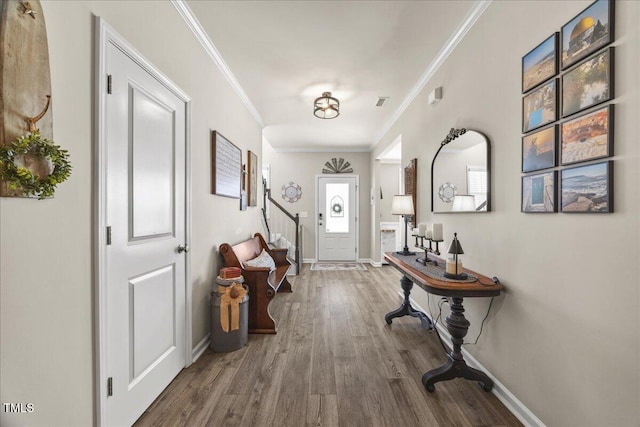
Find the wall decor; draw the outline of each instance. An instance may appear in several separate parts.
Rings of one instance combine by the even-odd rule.
[[[613,160],[571,168],[561,170],[561,212],[571,212],[606,213],[613,212]]]
[[[349,167],[350,163],[342,158],[338,159],[332,157],[331,162],[325,162],[326,168],[322,168],[322,173],[330,174],[345,173],[353,173],[353,169]]]
[[[288,184],[282,186],[282,198],[286,201],[291,203],[295,203],[300,199],[302,195],[302,191],[301,187],[293,182],[289,182]]]
[[[455,185],[448,182],[446,182],[439,186],[438,195],[441,200],[446,203],[451,203],[454,199],[457,194],[457,188]]]
[[[407,215],[407,222],[416,225],[417,213],[417,157],[409,161],[408,165],[404,167],[404,195],[412,195],[414,210],[413,215]]]
[[[557,120],[557,85],[558,79],[554,78],[529,93],[523,97],[523,134],[532,130]]]
[[[613,41],[614,33],[614,0],[598,0],[585,9],[581,12],[562,27],[562,68],[565,69],[586,56]]]
[[[594,55],[567,72],[562,77],[562,116],[566,117],[580,111],[612,99],[614,97],[613,82],[613,66],[614,48],[610,47]]]
[[[253,152],[249,150],[248,153],[248,187],[247,189],[248,205],[253,207],[257,206],[258,182],[258,160],[257,155]]]
[[[527,135],[523,136],[522,141],[522,172],[529,172],[554,167],[556,164],[556,156],[557,126],[553,125]]]
[[[557,212],[556,197],[556,192],[557,170],[533,175],[522,176],[522,198],[521,211],[527,213],[542,213]]]
[[[563,165],[613,156],[613,113],[614,105],[609,105],[600,109],[582,115],[561,124],[561,164]]]
[[[66,160],[66,151],[52,144],[53,137],[53,116],[51,100],[51,83],[47,32],[44,14],[39,0],[26,1],[6,0],[0,3],[0,51],[2,55],[0,62],[0,74],[5,84],[0,84],[0,145],[6,149],[4,161],[3,171],[4,177],[0,177],[0,197],[13,197],[46,198],[52,196],[56,185],[64,180],[60,164],[57,168],[53,163]],[[56,150],[55,159],[49,155]],[[28,139],[28,147],[23,146]],[[46,155],[40,149],[48,151]]]
[[[234,198],[240,198],[242,187],[242,155],[241,150],[217,131],[212,131],[211,149],[212,161],[212,194]]]
[[[527,92],[558,73],[558,53],[559,33],[556,32],[527,54],[522,59],[522,93]]]

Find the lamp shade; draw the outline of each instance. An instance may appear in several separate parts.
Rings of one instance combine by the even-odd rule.
[[[392,201],[391,214],[396,215],[413,215],[414,211],[413,199],[411,195],[394,195]]]
[[[475,211],[475,196],[471,195],[456,195],[453,200],[452,211],[460,212],[467,211]]]
[[[448,251],[449,254],[458,254],[456,255],[464,254],[464,252],[458,239],[457,238],[457,233],[454,233],[454,240],[452,241]]]

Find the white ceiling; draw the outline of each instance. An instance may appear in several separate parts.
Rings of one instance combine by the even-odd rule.
[[[460,28],[476,5],[474,1],[433,0],[427,1],[205,1],[189,0],[187,4],[246,94],[264,123],[263,135],[276,150],[289,151],[357,150],[367,151],[375,144],[398,110],[452,37]],[[313,100],[324,91],[331,91],[340,101],[340,116],[331,120],[322,120],[313,116]],[[374,107],[379,96],[390,97],[383,107]]]

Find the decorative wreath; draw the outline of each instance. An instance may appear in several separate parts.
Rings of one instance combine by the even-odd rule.
[[[340,214],[342,211],[342,207],[339,203],[335,203],[332,207],[333,212],[337,213],[335,214]]]
[[[72,168],[68,158],[67,150],[62,149],[50,140],[41,137],[40,133],[36,131],[24,136],[19,137],[14,141],[5,146],[0,146],[0,177],[8,186],[11,191],[20,190],[25,197],[34,196],[41,199],[52,197],[58,184],[67,180],[71,173]],[[15,161],[17,156],[25,155],[30,154],[38,158],[50,160],[53,166],[53,170],[51,174],[41,177],[24,167],[16,165]]]

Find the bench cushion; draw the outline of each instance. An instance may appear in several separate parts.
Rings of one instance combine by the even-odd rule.
[[[275,262],[271,256],[263,249],[261,253],[256,258],[250,259],[244,262],[244,266],[261,267],[268,267],[272,271],[276,269]]]

